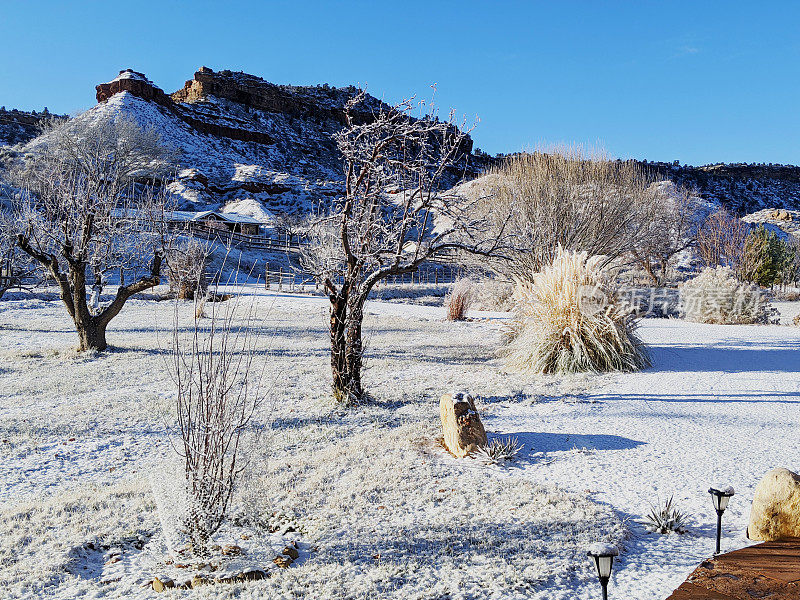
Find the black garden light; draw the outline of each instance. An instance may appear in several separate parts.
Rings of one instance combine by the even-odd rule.
[[[619,555],[619,551],[614,545],[608,544],[597,543],[590,546],[587,554],[594,560],[600,582],[602,589],[602,596],[603,600],[608,600],[607,588],[612,569],[614,557]]]
[[[729,500],[734,494],[734,489],[729,486],[720,486],[718,487],[711,487],[708,491],[711,495],[714,508],[717,514],[717,524],[716,547],[715,555],[721,553],[721,531],[722,515],[727,507]]]

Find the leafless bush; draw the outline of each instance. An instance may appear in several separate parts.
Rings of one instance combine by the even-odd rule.
[[[470,279],[460,279],[454,283],[450,293],[445,301],[447,308],[447,319],[451,321],[459,321],[464,320],[473,298],[473,290],[474,282]]]
[[[201,556],[207,553],[210,539],[225,520],[231,500],[246,466],[245,441],[254,414],[261,405],[264,397],[262,386],[266,362],[260,365],[255,364],[257,335],[253,301],[246,305],[241,296],[224,303],[213,303],[210,318],[202,321],[195,316],[186,334],[179,322],[179,303],[176,304],[171,353],[171,374],[176,386],[175,407],[177,415],[177,430],[180,440],[176,448],[183,461],[187,497],[189,505],[184,513],[183,524],[195,554]]]
[[[632,250],[642,234],[657,198],[651,186],[653,181],[635,162],[611,160],[602,153],[588,154],[578,148],[560,148],[552,151],[525,153],[513,156],[489,173],[482,186],[474,191],[483,201],[481,205],[494,221],[493,235],[502,235],[507,244],[513,248],[512,260],[498,262],[497,267],[501,272],[528,280],[544,266],[553,263],[558,247],[573,251],[585,251],[591,256],[602,255],[609,261]]]
[[[182,243],[174,245],[166,253],[170,291],[176,294],[178,299],[186,300],[195,298],[198,293],[202,296],[207,289],[206,269],[211,252],[211,243],[193,237]]]

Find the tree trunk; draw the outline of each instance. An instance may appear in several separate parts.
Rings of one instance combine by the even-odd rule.
[[[339,295],[331,295],[330,337],[331,341],[331,363],[334,395],[337,401],[345,401],[347,397],[346,333],[346,314],[347,302]]]
[[[330,326],[331,348],[331,361],[334,397],[340,402],[355,402],[361,400],[364,395],[361,379],[363,345],[362,339],[363,303],[359,296],[354,299],[346,292],[348,288],[344,285],[344,291],[330,294],[331,308]]]
[[[80,342],[79,351],[95,350],[102,351],[107,348],[106,335],[106,324],[97,321],[97,319],[93,318],[88,321],[80,324],[76,323],[76,326]]]

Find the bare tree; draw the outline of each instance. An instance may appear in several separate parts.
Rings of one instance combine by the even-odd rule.
[[[291,245],[292,241],[296,239],[299,243],[302,238],[307,235],[309,226],[308,215],[295,213],[281,212],[277,212],[274,218],[274,228],[277,233],[286,237],[287,245]]]
[[[654,182],[635,162],[611,160],[601,153],[590,155],[579,149],[558,148],[548,152],[536,152],[514,155],[488,173],[472,194],[481,198],[486,209],[492,208],[499,219],[495,225],[495,236],[498,229],[505,229],[510,245],[514,247],[513,260],[500,262],[496,267],[507,274],[527,280],[544,266],[550,264],[559,248],[605,256],[609,262],[631,250],[643,231],[647,215],[652,212],[653,195],[650,185]]]
[[[345,164],[345,193],[335,204],[331,213],[319,218],[308,234],[313,244],[304,252],[303,263],[326,289],[331,304],[330,313],[331,360],[334,396],[341,401],[356,401],[364,397],[361,375],[363,347],[362,336],[363,311],[368,295],[377,282],[387,277],[412,272],[430,258],[460,250],[487,255],[499,251],[499,241],[476,235],[482,218],[473,208],[475,203],[464,197],[440,193],[448,177],[454,177],[468,150],[468,137],[453,121],[453,112],[446,121],[439,119],[431,106],[421,118],[412,118],[412,113],[424,104],[406,100],[392,107],[382,106],[370,119],[356,118],[354,109],[364,102],[363,90],[346,105],[347,125],[335,138]]]
[[[745,249],[749,228],[747,224],[721,207],[709,216],[698,230],[696,248],[697,254],[705,267],[728,266],[733,268],[740,280],[744,280],[747,273],[751,270]]]
[[[253,417],[263,400],[262,383],[266,362],[259,369],[254,363],[258,338],[254,318],[255,313],[252,301],[246,306],[239,296],[224,303],[213,303],[210,318],[201,321],[196,314],[188,332],[179,324],[179,303],[176,303],[173,331],[171,372],[177,391],[175,404],[180,441],[176,449],[183,460],[188,504],[183,519],[183,527],[191,542],[193,552],[199,556],[208,555],[210,538],[225,520],[230,503],[247,462],[242,452],[246,433]]]
[[[165,201],[159,177],[172,167],[174,157],[154,130],[144,130],[128,120],[94,122],[79,118],[72,121],[55,125],[35,142],[30,152],[12,173],[15,182],[24,192],[18,207],[21,216],[17,239],[18,246],[41,265],[59,286],[62,300],[74,322],[80,341],[80,350],[107,348],[106,327],[132,295],[159,284],[163,250],[166,242]],[[113,301],[101,309],[97,300],[111,272],[119,273],[120,283]],[[87,297],[87,271],[92,278],[95,300],[90,302]],[[125,284],[127,275],[132,275],[135,281]]]
[[[655,286],[662,286],[666,283],[671,265],[676,255],[694,244],[698,229],[702,221],[703,210],[698,197],[688,189],[677,186],[671,182],[658,182],[650,186],[652,201],[645,204],[642,216],[643,224],[633,243],[631,253],[635,260],[649,276]]]

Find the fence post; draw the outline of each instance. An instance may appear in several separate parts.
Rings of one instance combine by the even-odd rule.
[[[269,263],[265,261],[265,289],[268,290],[270,289],[269,274]]]
[[[282,267],[279,267],[278,286],[278,292],[282,291],[283,275],[282,271]]]

